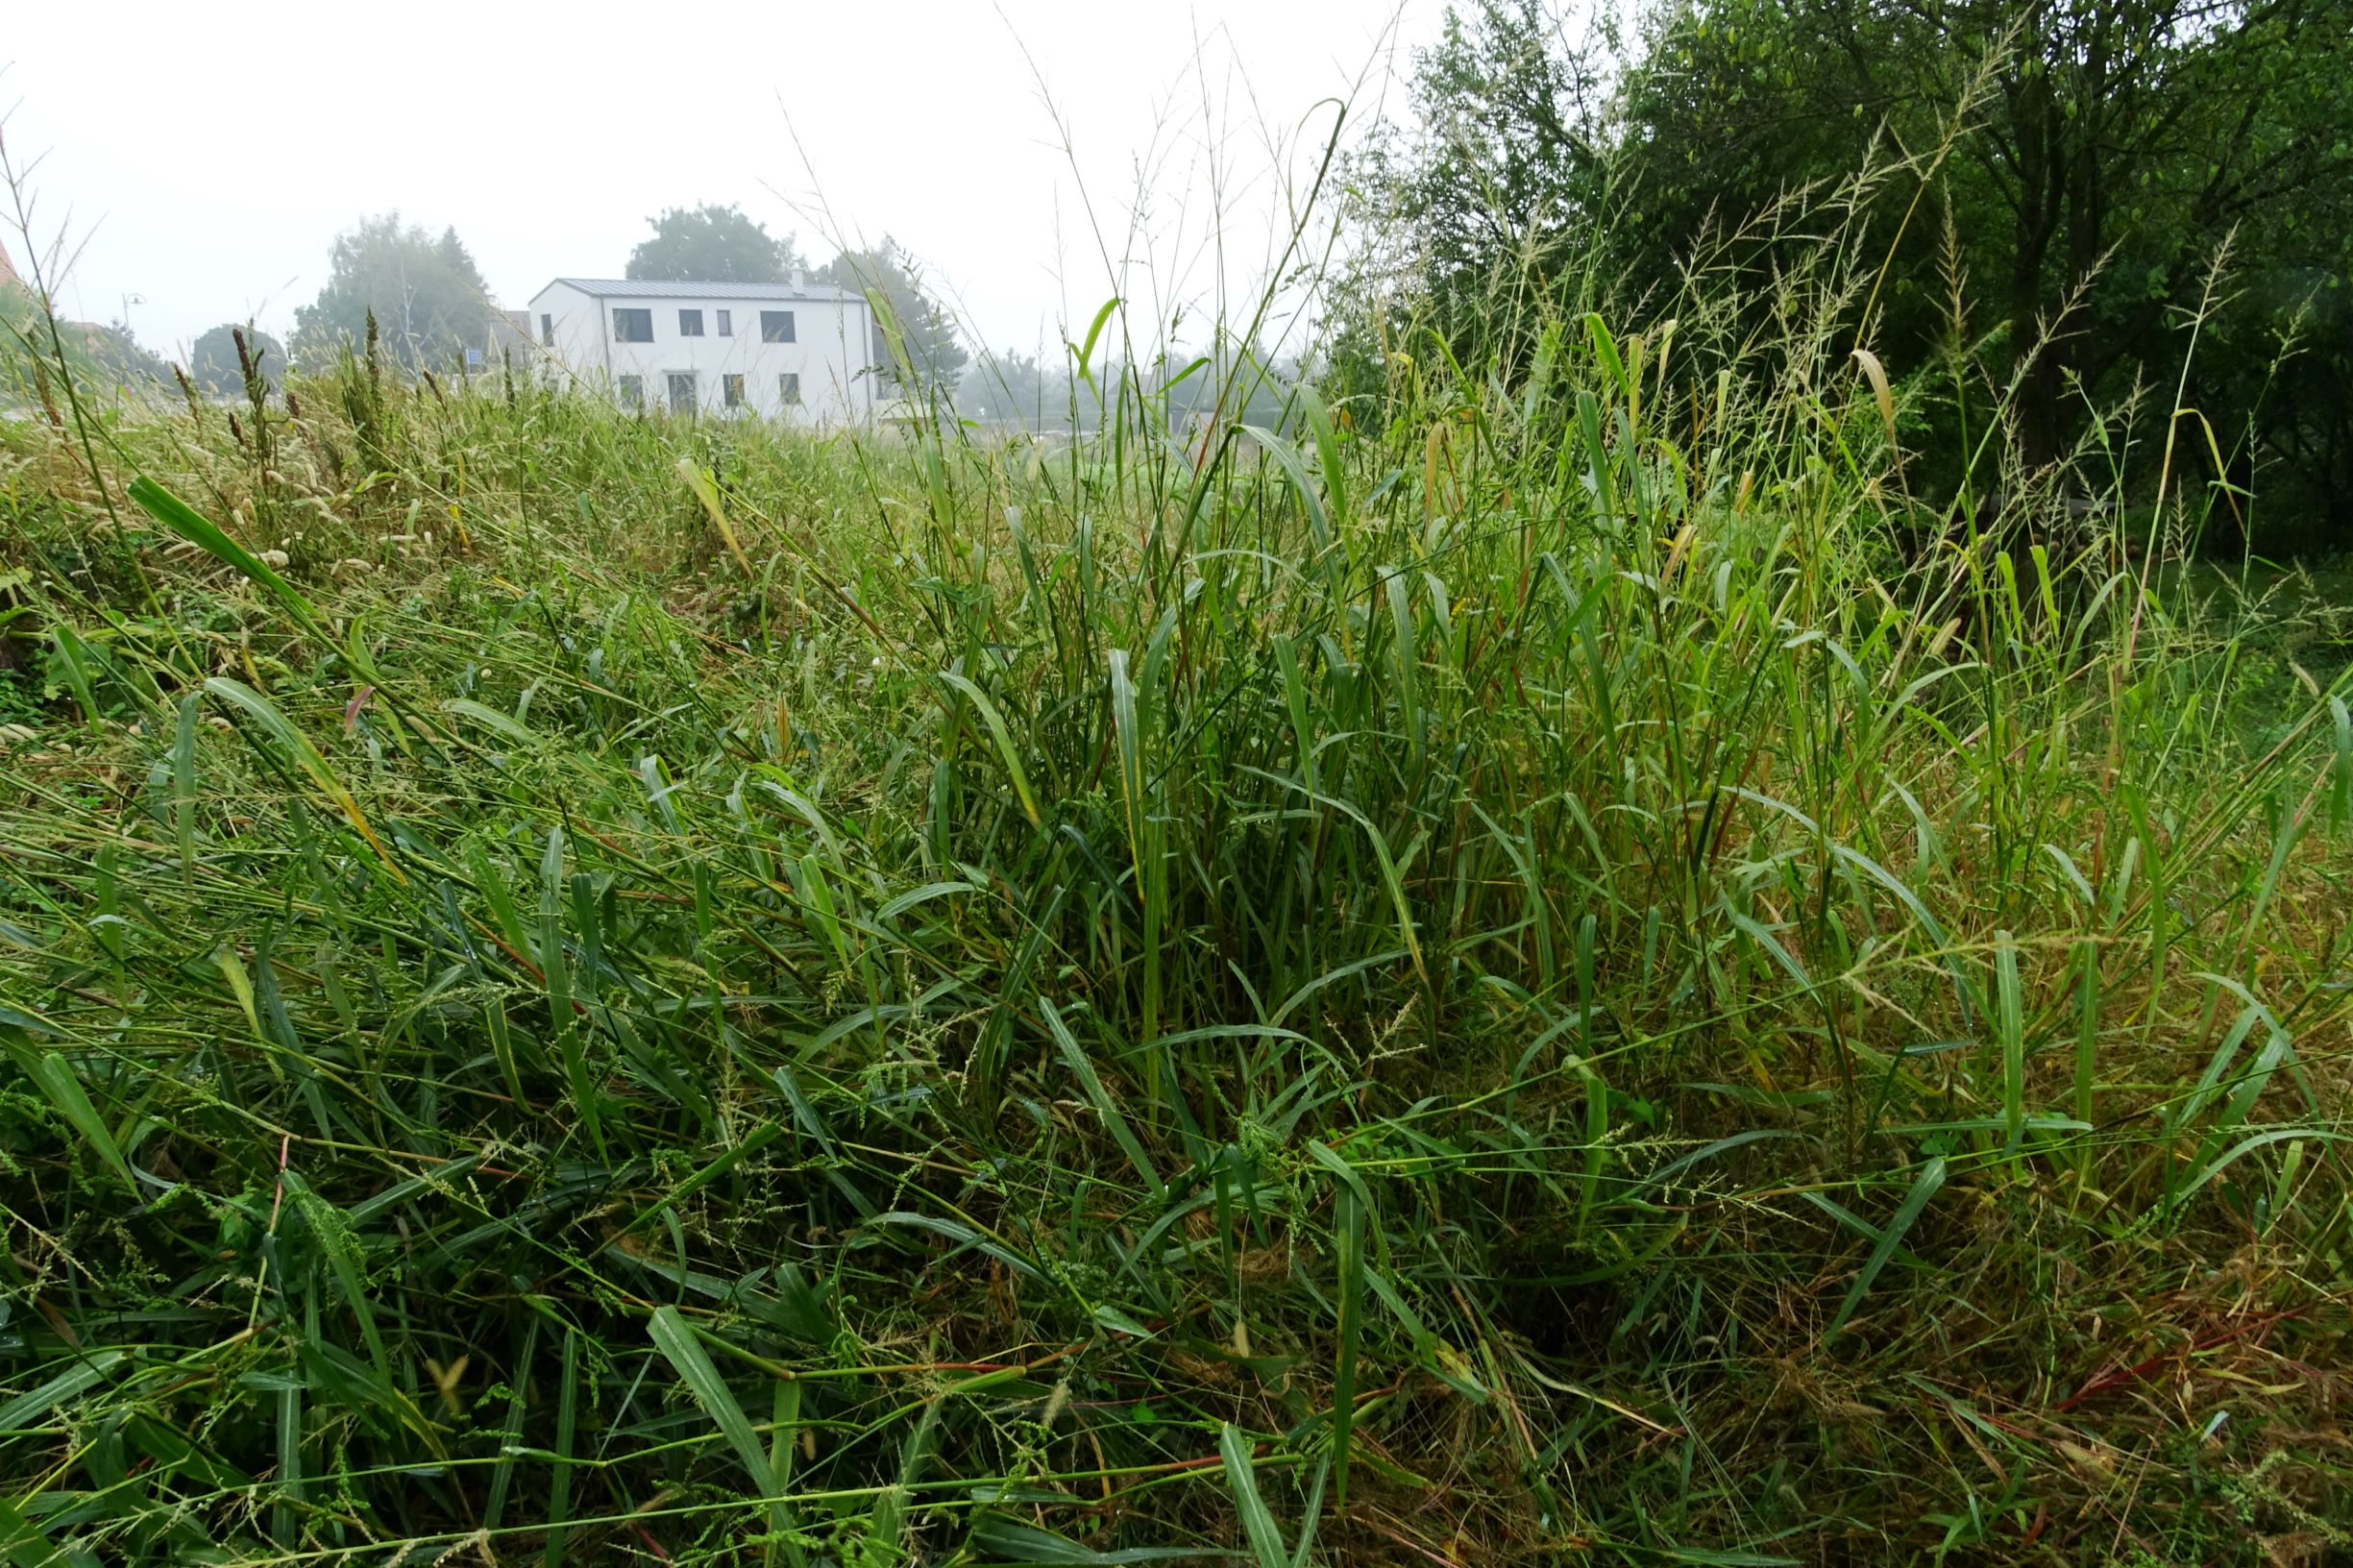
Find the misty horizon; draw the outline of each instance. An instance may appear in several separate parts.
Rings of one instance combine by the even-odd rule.
[[[397,116],[363,113],[336,73],[338,40],[306,19],[228,39],[169,10],[135,8],[149,37],[134,58],[93,59],[60,16],[20,24],[1,76],[9,151],[34,200],[32,242],[69,262],[55,291],[61,315],[127,327],[144,348],[175,360],[217,325],[249,322],[282,342],[329,276],[330,247],[363,219],[397,212],[404,224],[455,233],[478,264],[492,305],[513,310],[558,276],[620,277],[655,213],[674,207],[734,205],[819,266],[841,251],[895,241],[916,261],[973,349],[1035,354],[1111,292],[1106,261],[1142,275],[1164,313],[1259,286],[1284,217],[1285,185],[1311,176],[1337,100],[1357,96],[1345,135],[1372,122],[1403,52],[1428,39],[1438,8],[1235,7],[1131,20],[1115,36],[1070,24],[1079,7],[1036,0],[1004,8],[919,7],[927,46],[895,60],[881,101],[834,73],[793,70],[794,33],[731,4],[664,17],[666,37],[771,38],[777,69],[746,68],[762,44],[732,45],[724,70],[741,86],[699,86],[693,96],[711,127],[677,148],[630,118],[545,113],[547,93],[609,72],[611,24],[556,31],[439,8],[415,19],[423,36],[445,24],[469,40],[464,68],[402,80]],[[185,82],[233,74],[246,61],[252,110],[192,113]],[[1150,189],[1134,252],[1125,246],[1140,185]],[[24,235],[4,242],[29,276]],[[1140,79],[1126,62],[1141,58],[1165,67]]]

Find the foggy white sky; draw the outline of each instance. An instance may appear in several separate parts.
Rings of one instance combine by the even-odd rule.
[[[1213,282],[1210,184],[1223,179],[1228,278],[1244,287],[1262,271],[1284,200],[1269,137],[1304,187],[1334,113],[1312,106],[1366,78],[1351,125],[1397,103],[1409,50],[1434,37],[1444,0],[1196,0],[1188,6],[1092,0],[871,0],[825,7],[727,0],[516,6],[493,0],[344,5],[97,0],[15,7],[0,40],[0,99],[12,159],[43,158],[32,180],[44,241],[63,226],[83,246],[60,303],[80,320],[128,318],[143,343],[167,354],[215,323],[251,316],[281,336],[324,280],[331,238],[364,214],[393,208],[434,231],[454,224],[501,304],[517,307],[554,275],[618,276],[649,215],[664,206],[735,202],[821,263],[840,235],[876,241],[888,231],[925,262],[974,337],[1033,350],[1112,292],[1037,77],[1071,125],[1086,187],[1117,250],[1140,168],[1149,172],[1152,277],[1131,279],[1131,299],[1198,299]],[[0,233],[22,270],[22,241]]]

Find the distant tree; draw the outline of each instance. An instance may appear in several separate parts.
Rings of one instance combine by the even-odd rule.
[[[140,343],[127,322],[118,320],[108,324],[73,323],[66,330],[80,333],[84,347],[105,374],[127,387],[144,381],[170,384],[170,365]]]
[[[333,242],[330,279],[313,304],[298,307],[291,346],[296,360],[315,368],[329,361],[343,345],[361,342],[371,309],[388,354],[408,370],[446,367],[464,348],[488,349],[492,310],[484,279],[453,229],[446,229],[437,241],[419,226],[403,226],[397,211],[364,219]]]
[[[1067,400],[1067,377],[1056,377],[1049,390],[1049,380],[1037,357],[1017,353],[984,350],[963,376],[956,398],[960,409],[975,418],[1035,426],[1064,415]]]
[[[904,334],[904,349],[910,368],[926,392],[956,388],[970,355],[957,337],[955,325],[944,306],[924,287],[919,265],[888,235],[877,249],[843,252],[816,276],[852,292],[880,291]],[[877,319],[871,355],[895,379],[899,369],[889,346],[883,321]]]
[[[281,383],[285,366],[284,352],[276,339],[246,324],[222,323],[198,337],[190,351],[189,376],[202,389],[218,394],[241,394],[244,388],[243,372],[234,339],[237,331],[244,331],[247,346],[264,381],[274,390]]]
[[[1162,404],[1171,432],[1200,432],[1213,417],[1228,427],[1239,425],[1281,430],[1295,425],[1294,390],[1303,378],[1297,359],[1267,356],[1262,348],[1246,343],[1234,334],[1220,333],[1196,359],[1190,353],[1164,357],[1141,377],[1143,388]]]
[[[655,233],[636,247],[626,263],[625,278],[638,280],[782,283],[801,261],[790,234],[780,239],[770,235],[764,226],[732,206],[704,205],[693,208],[674,208],[647,220]]]
[[[55,375],[62,355],[62,370],[94,385],[135,386],[149,381],[169,383],[169,366],[140,345],[126,323],[99,324],[57,318],[54,338],[41,296],[12,274],[0,275],[0,407],[17,396],[33,392],[42,375]]]

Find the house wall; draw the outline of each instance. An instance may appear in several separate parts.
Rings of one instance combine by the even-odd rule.
[[[562,371],[618,395],[624,377],[641,377],[647,408],[669,406],[668,378],[672,372],[693,373],[699,411],[714,414],[740,412],[813,425],[863,422],[872,414],[875,378],[859,374],[869,364],[870,308],[863,300],[730,298],[723,296],[600,297],[574,283],[556,282],[533,297],[528,309],[532,331]],[[612,312],[618,307],[650,310],[654,341],[635,344],[613,339]],[[795,315],[796,342],[776,345],[762,341],[759,315],[762,310],[790,309]],[[723,376],[744,375],[747,407],[725,409]],[[781,402],[779,376],[797,373],[802,403],[789,409]],[[699,338],[681,335],[680,309],[701,310],[704,332]],[[732,336],[719,336],[717,317],[722,308],[732,313]],[[542,315],[551,318],[553,343],[544,343]]]
[[[548,358],[553,374],[576,379],[606,390],[611,386],[609,368],[600,334],[598,306],[594,299],[569,284],[552,283],[533,297],[527,311],[534,339]],[[543,316],[551,318],[552,341],[543,329]]]

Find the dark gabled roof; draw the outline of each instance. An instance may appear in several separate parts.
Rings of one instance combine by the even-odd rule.
[[[550,286],[560,283],[595,297],[615,298],[837,302],[862,300],[862,295],[825,283],[775,284],[742,282],[639,280],[604,280],[560,276]]]

